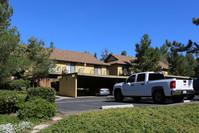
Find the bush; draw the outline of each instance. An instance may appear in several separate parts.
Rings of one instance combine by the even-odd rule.
[[[26,99],[27,95],[28,94],[20,94],[20,92],[7,90],[0,90],[0,113],[14,113],[21,107],[22,107]]]
[[[25,90],[30,87],[30,81],[26,80],[18,79],[20,80],[12,80],[10,84],[10,86],[12,89],[19,90]]]
[[[57,91],[59,91],[59,81],[53,81],[55,82],[51,82],[51,87],[55,89]]]
[[[52,104],[49,102],[43,99],[35,97],[32,97],[34,98],[30,98],[27,102],[26,101],[24,105],[21,109],[20,108],[18,112],[19,114],[19,118],[24,119],[29,118],[48,119],[54,116],[56,112],[56,108],[54,104]]]
[[[55,90],[52,88],[38,87],[36,88],[30,88],[27,90],[28,96],[28,98],[35,97],[41,98],[48,101],[48,102],[53,103],[55,102]]]

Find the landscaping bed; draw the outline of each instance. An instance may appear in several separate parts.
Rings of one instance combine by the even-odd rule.
[[[41,133],[62,132],[120,132],[170,132],[174,133],[183,132],[199,132],[199,103],[193,103],[191,104],[187,104],[175,106],[170,106],[148,107],[131,108],[115,109],[111,109],[99,111],[95,111],[81,114],[82,115],[73,115],[63,119],[51,126],[46,129],[40,131]]]

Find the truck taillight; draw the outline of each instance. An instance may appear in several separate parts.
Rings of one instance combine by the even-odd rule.
[[[176,88],[176,81],[171,81],[170,84],[170,88],[172,89]]]

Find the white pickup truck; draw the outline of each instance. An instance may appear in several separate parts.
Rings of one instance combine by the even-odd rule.
[[[114,85],[113,92],[114,90],[114,97],[116,101],[123,101],[124,96],[125,97],[133,97],[134,101],[138,102],[141,98],[142,97],[152,97],[155,104],[156,103],[164,103],[166,99],[167,98],[171,97],[175,101],[181,101],[186,97],[189,99],[193,99],[195,93],[193,89],[193,80],[180,80],[175,78],[169,79],[165,79],[163,73],[159,72],[141,72],[143,73],[139,73],[131,75],[130,77],[126,79],[126,82],[119,83]]]

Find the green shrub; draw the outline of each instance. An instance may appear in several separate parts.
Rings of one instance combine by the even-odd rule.
[[[48,101],[49,102],[54,103],[55,101],[55,90],[52,88],[38,87],[36,88],[30,88],[27,90],[28,96],[28,98],[35,97],[41,98]]]
[[[25,90],[30,87],[30,81],[21,79],[17,80],[12,80],[10,84],[10,87],[15,90]]]
[[[0,90],[0,113],[13,113],[17,111],[21,106],[23,106],[24,103],[26,99],[27,95],[28,94],[20,94],[20,92],[16,91],[4,90]]]
[[[51,83],[51,87],[55,89],[57,91],[59,91],[59,81],[54,81],[52,82]]]
[[[23,107],[19,109],[18,114],[19,112],[19,118],[24,119],[29,118],[38,119],[36,118],[41,119],[48,119],[54,116],[56,112],[56,108],[55,105],[43,99],[35,97],[32,97],[34,98],[30,98],[27,102],[26,101]]]

